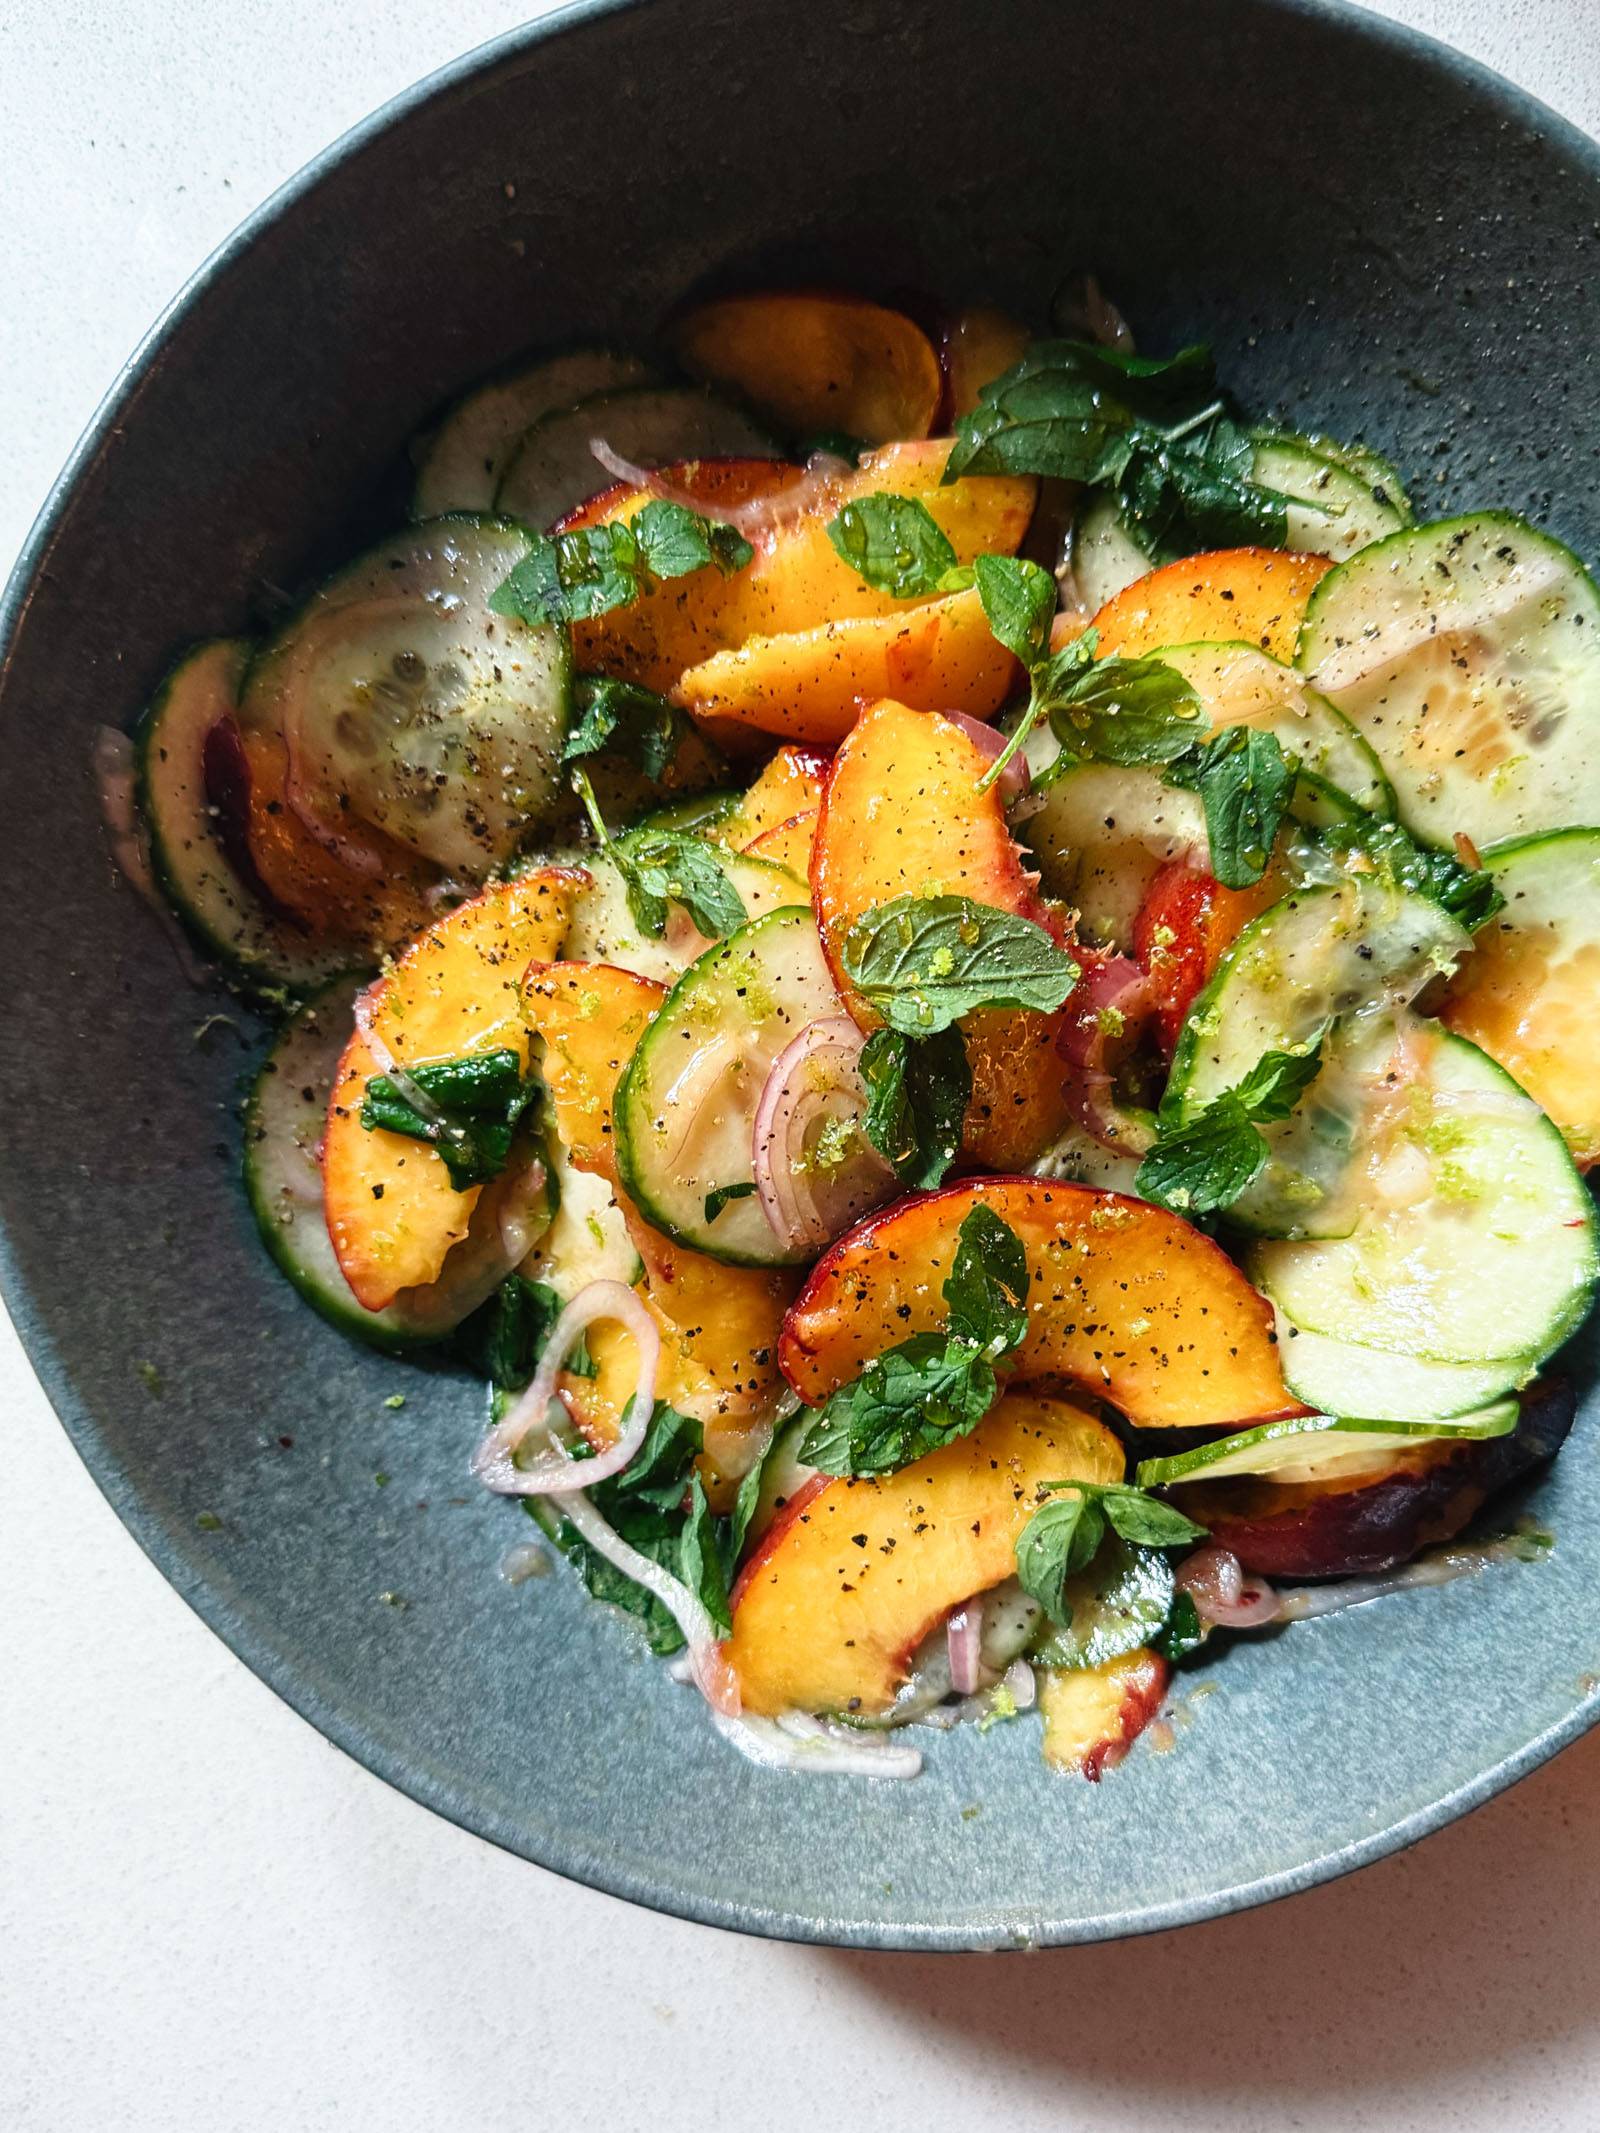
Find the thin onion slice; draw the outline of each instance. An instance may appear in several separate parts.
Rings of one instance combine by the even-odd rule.
[[[558,1495],[569,1498],[624,1470],[642,1445],[653,1413],[661,1344],[659,1328],[638,1295],[619,1281],[592,1281],[570,1301],[556,1319],[531,1384],[474,1453],[473,1470],[479,1480],[498,1493],[523,1496]],[[550,1452],[536,1463],[518,1466],[515,1454],[530,1430],[549,1429],[549,1411],[559,1376],[579,1335],[601,1318],[621,1321],[633,1336],[639,1351],[639,1376],[616,1441],[591,1460],[574,1460],[552,1434]]]
[[[1262,1579],[1246,1578],[1237,1556],[1213,1544],[1194,1551],[1177,1569],[1177,1587],[1189,1595],[1202,1622],[1215,1627],[1242,1629],[1262,1626],[1280,1618],[1280,1601],[1276,1590]]]
[[[974,1694],[980,1688],[983,1672],[981,1651],[983,1615],[982,1601],[968,1602],[949,1616],[946,1633],[951,1688],[962,1697]]]
[[[819,1173],[814,1154],[815,1131],[831,1122],[864,1117],[868,1099],[857,1068],[864,1041],[854,1022],[842,1015],[810,1021],[773,1061],[757,1105],[752,1134],[752,1168],[761,1206],[776,1236],[788,1247],[823,1249],[868,1210],[892,1197],[899,1185],[892,1165],[873,1148],[858,1125],[848,1158],[831,1171]]]
[[[689,1672],[722,1731],[725,1721],[739,1723],[740,1701],[736,1676],[721,1652],[716,1628],[698,1597],[680,1579],[624,1541],[581,1489],[563,1496],[562,1512],[588,1545],[625,1576],[648,1590],[673,1617],[686,1641]],[[591,1462],[578,1462],[580,1473]]]
[[[900,1780],[917,1777],[923,1767],[920,1751],[886,1736],[830,1726],[810,1715],[790,1710],[775,1719],[750,1714],[733,1716],[714,1708],[713,1721],[719,1733],[755,1764],[810,1774],[851,1775]]]
[[[1069,1069],[1064,1092],[1077,1121],[1097,1140],[1123,1154],[1141,1155],[1147,1152],[1151,1136],[1117,1099],[1114,1076],[1118,1063],[1135,1048],[1155,1009],[1152,976],[1138,963],[1122,955],[1097,955],[1081,947],[1077,953],[1083,972],[1069,1002],[1059,1041],[1059,1050]]]
[[[597,462],[616,478],[660,500],[675,503],[715,522],[730,525],[754,543],[763,542],[800,518],[833,503],[833,489],[841,477],[854,471],[845,459],[822,451],[808,456],[802,477],[772,495],[721,506],[614,451],[603,438],[590,438],[590,452]]]
[[[1008,744],[1008,738],[991,725],[959,711],[947,711],[944,715],[950,722],[958,726],[991,763],[1003,753]],[[1026,755],[1019,749],[1011,758],[994,786],[1002,805],[1008,805],[1024,797],[1030,791],[1031,775]]]

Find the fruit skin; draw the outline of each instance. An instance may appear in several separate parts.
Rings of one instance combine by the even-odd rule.
[[[888,1710],[922,1639],[961,1601],[1014,1575],[1016,1539],[1037,1506],[1041,1483],[1070,1478],[1103,1483],[1120,1479],[1125,1465],[1119,1442],[1103,1424],[1063,1401],[1015,1393],[1003,1399],[974,1431],[887,1477],[851,1480],[820,1476],[795,1494],[769,1528],[733,1588],[733,1633],[724,1646],[747,1710],[769,1714],[788,1709],[876,1715]]]
[[[786,1379],[808,1405],[820,1405],[834,1389],[858,1376],[867,1361],[914,1334],[943,1327],[947,1312],[941,1292],[962,1220],[975,1206],[986,1206],[1019,1234],[1027,1255],[1031,1282],[1029,1330],[1009,1369],[1011,1384],[1077,1383],[1110,1402],[1138,1426],[1237,1428],[1306,1411],[1283,1386],[1269,1306],[1220,1248],[1175,1215],[1119,1194],[1035,1177],[972,1179],[908,1199],[867,1218],[830,1248],[813,1270],[786,1319],[778,1357]]]
[[[816,750],[784,745],[773,755],[735,807],[713,825],[708,834],[732,849],[746,851],[764,834],[792,821],[798,814],[819,808],[829,766],[828,756]]]
[[[786,867],[803,879],[808,878],[813,856],[821,810],[813,808],[765,831],[742,849],[749,856]]]
[[[1328,558],[1285,550],[1240,547],[1185,558],[1148,573],[1108,601],[1092,619],[1100,655],[1142,656],[1165,647],[1204,641],[1240,641],[1255,644],[1283,663],[1293,664],[1300,622],[1314,587],[1332,566]],[[1063,638],[1076,637],[1080,629],[1068,623]]]
[[[1169,1058],[1191,1007],[1244,927],[1285,893],[1285,884],[1272,867],[1254,887],[1238,890],[1226,888],[1205,870],[1175,860],[1162,867],[1152,881],[1134,921],[1134,953],[1151,976],[1156,1033]]]
[[[1390,1473],[1355,1484],[1278,1485],[1241,1479],[1180,1488],[1173,1496],[1178,1506],[1208,1528],[1213,1544],[1233,1552],[1247,1571],[1273,1579],[1301,1581],[1380,1572],[1411,1559],[1423,1549],[1456,1538],[1491,1496],[1553,1457],[1570,1429],[1576,1405],[1570,1385],[1554,1381],[1528,1394],[1517,1429],[1504,1437],[1475,1441],[1443,1441],[1396,1455]]]
[[[850,732],[864,706],[886,696],[923,711],[956,707],[983,719],[1000,709],[1016,686],[1021,672],[1016,660],[991,636],[978,593],[971,589],[903,608],[891,616],[847,618],[800,631],[758,636],[687,669],[671,692],[673,701],[700,720],[723,719],[813,746],[833,749]]]
[[[1038,1679],[1039,1704],[1044,1723],[1043,1755],[1054,1768],[1081,1775],[1093,1783],[1123,1760],[1134,1741],[1159,1712],[1171,1672],[1165,1660],[1143,1648],[1087,1669],[1041,1669]]]
[[[978,405],[981,387],[1002,375],[1020,360],[1031,338],[1026,328],[1008,314],[988,305],[961,310],[947,325],[940,339],[939,351],[945,386],[936,423],[941,431],[952,428],[959,417],[972,411]]]
[[[861,1028],[871,1031],[877,1018],[845,983],[841,949],[851,926],[865,911],[904,895],[959,894],[1026,918],[1066,945],[1066,914],[1043,897],[1009,829],[998,793],[977,791],[987,760],[966,732],[941,716],[885,699],[865,712],[834,758],[814,844],[811,881],[825,955],[841,995]],[[1053,1056],[1061,1015],[1004,1010],[970,1016],[963,1023],[974,1090],[963,1131],[963,1153],[974,1165],[1001,1170],[1020,1169],[1060,1135],[1070,1115],[1062,1077]]]
[[[510,1048],[526,1063],[528,1040],[519,1005],[518,986],[529,958],[548,959],[559,951],[576,897],[589,880],[579,869],[547,868],[485,891],[422,933],[367,992],[372,1030],[403,1068]],[[437,1151],[425,1142],[361,1125],[360,1112],[367,1083],[377,1065],[360,1029],[352,1033],[334,1077],[323,1147],[324,1192],[330,1236],[346,1279],[362,1306],[378,1311],[402,1290],[427,1285],[438,1278],[450,1249],[465,1237],[482,1186],[456,1191]]]
[[[926,335],[908,316],[851,295],[819,291],[774,291],[731,296],[694,305],[669,328],[668,341],[684,368],[693,376],[736,393],[773,415],[797,437],[840,431],[870,444],[927,436],[939,406],[943,382],[938,359]]]

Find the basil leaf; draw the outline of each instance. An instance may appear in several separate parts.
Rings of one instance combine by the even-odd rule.
[[[754,1181],[745,1181],[714,1188],[706,1194],[704,1202],[704,1219],[707,1224],[713,1223],[728,1204],[752,1196],[757,1190]]]
[[[683,1583],[698,1597],[715,1625],[725,1633],[731,1631],[727,1578],[719,1542],[717,1522],[713,1519],[699,1474],[691,1479],[689,1508],[680,1539],[678,1573]]]
[[[563,747],[561,759],[563,765],[608,748],[615,748],[634,760],[650,779],[659,779],[676,755],[689,724],[687,717],[660,695],[634,683],[606,676],[582,675],[574,683],[573,706],[576,718]]]
[[[873,588],[899,599],[925,598],[953,588],[953,576],[969,582],[969,574],[960,572],[956,551],[938,522],[921,502],[881,491],[847,503],[826,527],[829,540],[840,558]]]
[[[905,896],[869,910],[848,929],[841,952],[847,980],[888,1026],[912,1037],[931,1037],[976,1010],[988,1008],[1051,1011],[1061,1005],[1079,979],[1079,966],[1037,925],[1017,915],[958,896]]]
[[[1363,815],[1354,820],[1334,824],[1319,833],[1323,844],[1337,853],[1360,852],[1373,861],[1381,877],[1398,888],[1426,895],[1439,904],[1466,929],[1475,931],[1504,908],[1505,899],[1488,871],[1465,865],[1448,852],[1419,846],[1399,824]]]
[[[1150,1646],[1159,1655],[1174,1665],[1204,1644],[1207,1634],[1194,1601],[1187,1591],[1177,1590],[1174,1595],[1167,1620],[1160,1631],[1150,1639]]]
[[[1156,658],[1126,659],[1114,656],[1090,663],[1080,651],[1081,639],[1053,659],[1036,684],[1056,738],[1069,758],[1090,758],[1125,766],[1169,764],[1187,755],[1206,730],[1207,719],[1192,685],[1175,669]]]
[[[1198,791],[1205,811],[1211,871],[1223,886],[1236,889],[1252,886],[1263,877],[1294,786],[1295,768],[1273,733],[1237,726],[1222,731],[1199,752],[1194,764],[1183,766],[1169,781]]]
[[[858,1065],[870,1099],[862,1126],[870,1142],[894,1167],[900,1182],[912,1190],[931,1190],[942,1181],[960,1148],[963,1123],[972,1092],[972,1076],[961,1031],[955,1026],[924,1039],[910,1038],[897,1029],[880,1028],[867,1037]]]
[[[1085,1490],[1078,1494],[1052,1497],[1035,1512],[1018,1538],[1016,1549],[1017,1574],[1024,1590],[1037,1601],[1051,1621],[1066,1626],[1073,1618],[1065,1590],[1068,1579],[1087,1566],[1097,1552],[1105,1529],[1105,1518],[1094,1491]]]
[[[1131,1484],[1102,1485],[1100,1496],[1107,1520],[1117,1534],[1130,1543],[1161,1549],[1183,1546],[1205,1537],[1207,1529],[1191,1521],[1168,1503]]]
[[[1057,602],[1057,584],[1051,573],[1026,559],[984,554],[975,559],[975,580],[991,635],[1031,670],[1048,652],[1051,625]]]
[[[833,1475],[869,1475],[894,1471],[977,1427],[997,1397],[998,1386],[993,1367],[970,1343],[931,1333],[917,1335],[869,1362],[857,1379],[835,1391],[801,1444],[800,1459]]]
[[[506,1166],[517,1122],[537,1094],[537,1084],[523,1081],[520,1056],[511,1048],[420,1066],[406,1075],[438,1116],[422,1114],[387,1075],[374,1075],[367,1083],[359,1116],[364,1129],[395,1132],[431,1144],[444,1162],[454,1189],[461,1191],[499,1176]]]
[[[982,1202],[971,1209],[960,1226],[950,1271],[941,1290],[948,1308],[947,1329],[951,1337],[970,1342],[992,1360],[1019,1345],[1027,1332],[1029,1276],[1025,1248],[1017,1233]]]

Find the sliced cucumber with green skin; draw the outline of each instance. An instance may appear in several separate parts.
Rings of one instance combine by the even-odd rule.
[[[1398,1085],[1387,1092],[1388,1120],[1355,1229],[1342,1240],[1258,1243],[1245,1268],[1292,1326],[1395,1355],[1451,1364],[1505,1364],[1513,1384],[1571,1335],[1589,1308],[1598,1274],[1593,1206],[1557,1129],[1502,1070],[1475,1046],[1430,1022],[1401,1018]]]
[[[166,679],[146,713],[135,739],[138,804],[148,832],[153,870],[165,895],[204,947],[247,977],[303,992],[322,985],[351,964],[351,951],[317,950],[309,940],[263,910],[259,897],[234,869],[217,834],[215,813],[206,798],[205,753],[209,735],[220,719],[233,712],[251,648],[241,640],[217,640],[191,651]]]
[[[1072,1125],[1029,1167],[1032,1175],[1048,1179],[1079,1183],[1141,1199],[1134,1187],[1140,1159],[1119,1153],[1090,1136],[1082,1127]]]
[[[1277,1319],[1278,1348],[1285,1382],[1302,1402],[1325,1412],[1353,1413],[1400,1422],[1424,1422],[1470,1415],[1530,1381],[1538,1362],[1520,1357],[1496,1364],[1448,1364],[1386,1352],[1295,1328],[1279,1311]]]
[[[1374,495],[1376,501],[1392,512],[1400,525],[1412,524],[1414,513],[1398,472],[1390,460],[1374,448],[1360,443],[1347,443],[1320,433],[1262,433],[1272,434],[1342,468],[1362,482]]]
[[[1150,655],[1180,672],[1196,691],[1214,733],[1236,725],[1273,733],[1287,753],[1325,789],[1332,787],[1361,810],[1387,817],[1395,813],[1394,795],[1375,752],[1340,712],[1306,684],[1304,677],[1255,646],[1243,642],[1205,643],[1166,647]]]
[[[558,768],[570,709],[570,656],[564,631],[493,613],[489,599],[531,546],[527,529],[505,520],[458,515],[434,520],[385,541],[324,585],[248,671],[240,711],[247,725],[284,734],[292,774],[306,805],[336,833],[351,816],[374,827],[464,883],[479,883],[510,859],[530,829],[565,798]]]
[[[412,502],[412,517],[420,521],[459,511],[490,512],[507,464],[527,430],[549,414],[570,409],[592,395],[651,383],[655,374],[641,358],[595,349],[580,349],[547,358],[475,388],[457,401],[422,445]]]
[[[1600,821],[1600,753],[1592,739],[1600,708],[1600,593],[1576,557],[1558,542],[1510,515],[1484,512],[1395,533],[1329,573],[1314,590],[1301,630],[1296,664],[1379,751],[1396,791],[1402,819],[1416,834],[1444,847],[1462,832],[1480,849],[1523,834]]]
[[[284,1029],[258,1074],[244,1114],[243,1171],[247,1196],[267,1249],[301,1296],[337,1328],[387,1352],[413,1349],[441,1340],[490,1294],[506,1272],[497,1218],[489,1193],[479,1201],[485,1216],[453,1250],[437,1283],[407,1292],[382,1311],[370,1312],[356,1300],[337,1261],[327,1229],[319,1151],[336,1067],[352,1030],[357,982],[345,979],[306,1004]]]
[[[1096,613],[1121,591],[1157,567],[1128,532],[1113,493],[1103,490],[1092,490],[1074,522],[1071,549],[1071,572],[1082,606],[1091,614]]]
[[[737,809],[745,796],[741,790],[714,790],[670,801],[654,808],[629,825],[629,832],[652,830],[693,831],[710,837],[717,825]]]
[[[1046,892],[1076,907],[1084,939],[1126,951],[1131,944],[1135,918],[1158,871],[1175,860],[1205,867],[1209,852],[1203,807],[1196,793],[1164,785],[1158,772],[1089,761],[1063,773],[1015,823],[1016,833],[1034,857]],[[1058,746],[1048,734],[1040,748],[1041,766],[1053,759]]]
[[[628,906],[625,882],[617,865],[603,853],[589,852],[576,861],[591,877],[591,886],[577,899],[563,952],[567,960],[612,963],[658,983],[670,985],[713,945],[679,904],[671,904],[663,934],[656,939],[641,932]],[[785,866],[725,851],[720,845],[714,853],[729,883],[740,896],[748,920],[788,906],[810,906],[809,886]],[[627,849],[628,837],[618,840],[620,849]]]
[[[804,1409],[780,1426],[763,1464],[756,1505],[746,1530],[743,1554],[748,1555],[779,1513],[821,1471],[799,1458],[800,1446],[817,1419],[814,1411]]]
[[[679,1241],[730,1264],[797,1265],[815,1257],[814,1248],[780,1243],[754,1193],[725,1203],[713,1221],[706,1220],[705,1198],[720,1187],[754,1184],[753,1133],[756,1109],[770,1068],[777,1056],[809,1022],[841,1011],[809,905],[771,911],[705,953],[679,978],[646,1030],[618,1086],[613,1110],[616,1153],[622,1184],[649,1221]]]
[[[1256,483],[1288,498],[1285,545],[1290,549],[1329,556],[1338,561],[1406,526],[1410,514],[1391,468],[1384,467],[1387,478],[1374,483],[1299,437],[1261,433],[1256,437],[1252,476]]]
[[[1137,1485],[1147,1489],[1243,1476],[1262,1477],[1284,1485],[1312,1484],[1355,1477],[1383,1467],[1391,1457],[1433,1442],[1477,1441],[1510,1434],[1518,1424],[1520,1403],[1507,1398],[1478,1413],[1455,1420],[1406,1423],[1314,1415],[1269,1424],[1217,1440],[1179,1455],[1143,1461],[1137,1468]]]
[[[617,478],[594,457],[592,442],[599,439],[625,461],[652,467],[703,458],[776,456],[773,441],[747,414],[693,387],[642,387],[590,396],[573,407],[549,413],[529,429],[508,462],[495,496],[495,511],[544,531],[614,484]]]

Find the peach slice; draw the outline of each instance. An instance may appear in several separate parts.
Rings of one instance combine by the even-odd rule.
[[[804,880],[809,875],[821,810],[812,808],[764,832],[744,848],[747,855],[784,866]]]
[[[968,735],[946,718],[883,700],[866,712],[834,758],[813,851],[813,898],[830,967],[852,1013],[863,1028],[873,1027],[872,1012],[848,994],[840,954],[848,929],[865,911],[904,895],[959,894],[1029,919],[1063,942],[1065,915],[1042,898],[1007,825],[999,794],[976,790],[987,760]],[[985,1168],[1020,1169],[1064,1130],[1069,1112],[1054,1048],[1059,1016],[1004,1011],[970,1016],[963,1026],[975,1088],[963,1134],[966,1154]]]
[[[782,1381],[777,1366],[778,1337],[796,1278],[760,1269],[727,1267],[668,1239],[643,1220],[625,1194],[615,1193],[645,1271],[639,1289],[664,1338],[658,1396],[701,1422],[713,1475],[740,1472],[751,1428],[765,1425]],[[614,966],[584,963],[534,963],[525,976],[522,999],[529,1027],[542,1042],[541,1072],[554,1110],[557,1132],[576,1166],[605,1176],[616,1192],[611,1116],[616,1083],[666,988]],[[598,1376],[563,1383],[569,1405],[592,1442],[611,1442],[637,1377],[631,1336],[610,1325],[597,1327],[590,1344]]]
[[[517,995],[521,976],[530,958],[548,959],[558,951],[586,876],[576,869],[548,868],[491,889],[451,913],[418,938],[368,991],[371,1032],[404,1068],[510,1048],[526,1062],[528,1042]],[[369,1310],[383,1309],[400,1291],[436,1280],[452,1247],[465,1237],[482,1186],[456,1191],[439,1153],[425,1142],[361,1125],[360,1112],[368,1080],[378,1069],[366,1038],[357,1029],[346,1046],[334,1078],[323,1148],[324,1195],[330,1236],[342,1270],[358,1300]]]
[[[1240,641],[1258,645],[1277,660],[1293,662],[1300,623],[1312,590],[1333,565],[1325,556],[1258,548],[1238,548],[1189,557],[1148,573],[1116,595],[1093,618],[1100,655],[1141,656],[1161,648],[1200,641]],[[1065,635],[1077,635],[1077,629],[1069,625]]]
[[[944,1326],[943,1288],[962,1220],[976,1206],[985,1205],[1021,1236],[1030,1270],[1030,1326],[1012,1367],[1015,1383],[1069,1381],[1107,1399],[1140,1427],[1222,1428],[1304,1412],[1282,1382],[1270,1307],[1216,1244],[1173,1214],[1113,1192],[1022,1177],[980,1179],[912,1197],[858,1224],[817,1263],[788,1316],[779,1352],[784,1375],[807,1405],[820,1405],[873,1358],[914,1334]]]
[[[700,719],[721,718],[800,742],[832,749],[849,733],[865,703],[888,696],[925,711],[958,707],[979,718],[990,717],[1013,691],[1020,673],[1016,660],[991,636],[977,591],[971,588],[885,616],[848,619],[797,632],[757,637],[687,669],[671,693],[674,701]]]
[[[980,305],[960,312],[943,333],[939,352],[946,382],[940,413],[941,427],[949,426],[978,405],[981,388],[1013,367],[1021,358],[1031,338],[1026,328],[1004,311]]]
[[[714,825],[710,834],[734,850],[748,850],[756,839],[805,811],[819,808],[828,768],[828,757],[814,750],[785,745],[769,760],[733,810]]]
[[[1053,1767],[1096,1781],[1123,1759],[1133,1742],[1158,1713],[1171,1672],[1163,1658],[1142,1648],[1086,1669],[1041,1669],[1038,1688],[1039,1704],[1044,1723],[1043,1755]]]
[[[1209,872],[1180,861],[1167,862],[1155,875],[1134,919],[1134,953],[1150,974],[1156,1029],[1165,1053],[1170,1057],[1190,1008],[1243,928],[1285,893],[1287,886],[1276,862],[1253,888],[1227,889]]]
[[[779,291],[730,296],[701,303],[679,318],[669,330],[669,342],[687,372],[765,409],[796,436],[840,431],[870,444],[927,436],[938,408],[942,381],[938,359],[925,333],[906,315],[847,294]]]
[[[723,1647],[747,1710],[768,1714],[788,1709],[879,1714],[890,1708],[921,1640],[961,1601],[1014,1575],[1016,1540],[1036,1508],[1043,1484],[1064,1479],[1114,1483],[1125,1468],[1121,1446],[1106,1426],[1064,1401],[1017,1394],[1003,1399],[974,1431],[887,1477],[847,1480],[822,1476],[795,1494],[769,1528],[734,1586],[732,1635]]]

